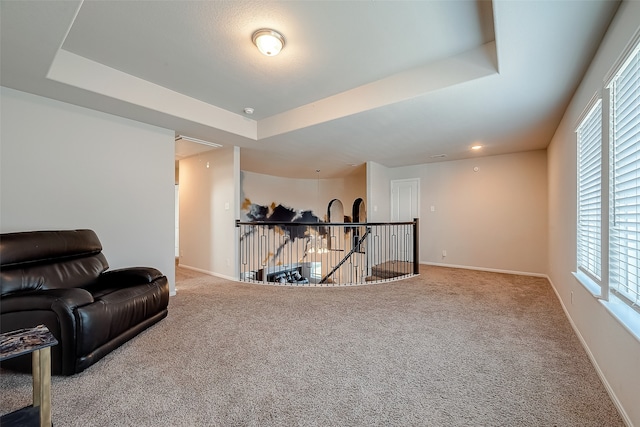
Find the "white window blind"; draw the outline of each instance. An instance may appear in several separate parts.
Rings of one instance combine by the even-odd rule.
[[[611,132],[610,143],[610,153],[611,159],[610,204],[609,287],[632,305],[640,306],[640,127],[640,45],[638,45],[621,67],[612,80],[610,86],[610,128]]]
[[[602,245],[601,239],[602,199],[601,192],[602,157],[602,101],[598,100],[581,122],[577,130],[578,152],[578,219],[577,242],[577,261],[578,269],[587,274],[598,283],[600,283],[602,261],[601,263]]]

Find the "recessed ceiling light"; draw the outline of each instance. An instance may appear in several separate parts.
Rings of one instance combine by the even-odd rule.
[[[245,111],[243,112],[249,115],[252,115],[254,112],[254,108],[250,107],[245,107],[243,111]]]
[[[471,147],[471,149],[476,150],[478,150],[482,148],[482,145],[475,145]]]
[[[278,54],[285,45],[285,40],[283,35],[274,30],[264,28],[266,29],[260,29],[253,33],[252,40],[260,52],[267,56],[274,56]]]

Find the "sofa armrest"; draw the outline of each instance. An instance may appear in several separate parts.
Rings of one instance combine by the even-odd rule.
[[[99,278],[100,285],[115,285],[119,287],[123,287],[148,283],[152,283],[164,275],[157,269],[150,267],[131,267],[129,268],[125,268],[113,270],[109,270],[101,274]]]
[[[80,288],[66,288],[23,292],[2,296],[0,300],[0,311],[3,324],[7,319],[15,327],[30,327],[43,322],[54,335],[59,343],[53,351],[52,356],[60,364],[59,373],[67,375],[75,373],[75,365],[77,326],[76,313],[78,308],[84,306],[92,304],[94,299],[90,292]]]
[[[87,290],[79,288],[69,288],[65,289],[51,289],[17,293],[3,296],[0,300],[0,312],[4,314],[12,312],[39,310],[51,310],[57,313],[61,311],[63,312],[72,313],[75,308],[81,306],[95,302],[92,296]]]

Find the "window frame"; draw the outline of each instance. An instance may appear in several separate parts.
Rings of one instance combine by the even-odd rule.
[[[579,119],[575,128],[576,138],[576,247],[575,270],[573,274],[579,282],[595,297],[599,299],[601,304],[640,342],[640,304],[630,300],[613,288],[610,267],[610,254],[612,246],[610,231],[613,224],[612,219],[614,214],[611,209],[614,205],[613,196],[614,161],[613,108],[613,95],[612,88],[626,65],[634,61],[640,61],[640,30],[638,30],[614,65],[606,75],[601,89],[602,97],[598,91],[590,100]],[[601,155],[600,160],[601,168],[600,197],[601,203],[600,280],[586,269],[581,267],[579,258],[580,232],[580,207],[583,202],[581,198],[580,186],[583,170],[581,166],[579,131],[593,110],[601,102]],[[637,55],[638,59],[632,59]]]
[[[608,254],[609,258],[608,291],[614,294],[633,309],[640,314],[640,285],[638,281],[638,271],[635,275],[635,288],[636,300],[634,301],[626,294],[617,288],[612,282],[618,282],[613,276],[615,270],[611,267],[616,257],[612,254],[614,250],[616,230],[616,188],[616,174],[618,167],[617,162],[622,159],[616,159],[616,137],[614,129],[617,117],[615,110],[616,105],[614,93],[617,87],[618,81],[627,66],[635,66],[636,75],[632,77],[634,83],[640,82],[640,67],[636,67],[640,60],[640,32],[629,45],[617,63],[613,73],[609,77],[606,87],[609,96],[608,121],[608,143],[609,152],[608,161],[610,167],[609,180],[609,201],[610,207],[608,211],[609,220],[608,229],[609,235]],[[634,157],[640,155],[640,140],[636,144],[632,139],[630,147]],[[634,187],[635,198],[640,197],[640,179],[636,175]],[[638,113],[628,121],[636,126],[640,126],[640,113]],[[637,228],[640,221],[640,213],[635,212],[636,222],[632,222]],[[637,266],[640,257],[637,254],[634,260]],[[640,164],[640,159],[631,161],[635,165]],[[636,202],[634,206],[637,210],[640,203]],[[627,107],[634,111],[633,104]],[[625,160],[631,156],[624,156]],[[636,247],[636,254],[640,249]],[[629,274],[628,267],[625,274]],[[624,264],[629,265],[629,261]]]
[[[603,269],[603,265],[602,256],[604,247],[602,238],[603,224],[602,212],[603,196],[602,180],[604,163],[602,154],[603,148],[602,134],[603,132],[603,104],[602,99],[597,93],[592,99],[586,109],[586,113],[581,116],[578,126],[575,130],[577,141],[577,205],[576,266],[576,271],[585,275],[598,287],[602,287]],[[583,179],[582,180],[584,161],[590,162],[598,160],[597,168],[599,171],[598,190],[598,195],[599,199],[597,204],[600,206],[598,230],[599,234],[598,238],[599,243],[596,249],[599,253],[599,265],[594,266],[596,271],[586,266],[582,263],[581,248],[587,246],[590,242],[588,238],[583,240],[584,233],[582,233],[583,228],[581,223],[582,209],[586,204],[581,202]],[[584,151],[588,151],[592,150],[594,141],[586,141],[582,139],[583,131],[585,127],[591,127],[597,125],[599,132],[599,138],[595,141],[597,152],[595,157],[589,157],[585,159]],[[589,144],[586,148],[584,145],[585,142]]]

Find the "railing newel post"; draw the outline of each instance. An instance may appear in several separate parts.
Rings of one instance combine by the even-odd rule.
[[[419,218],[414,218],[413,233],[413,255],[414,265],[413,274],[419,274]]]

